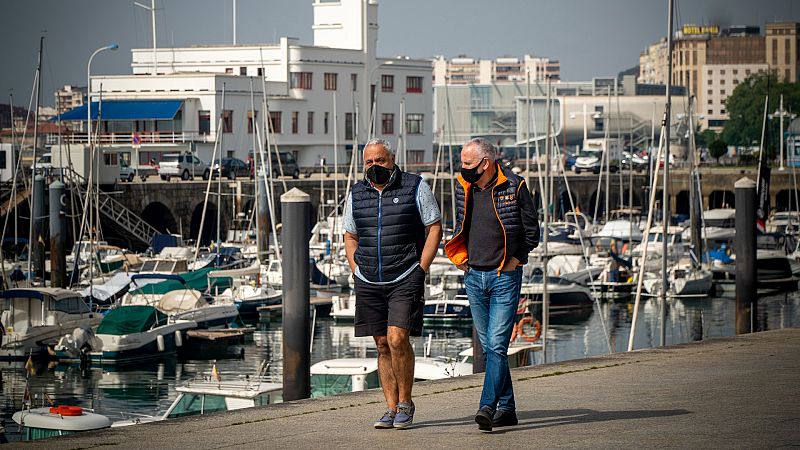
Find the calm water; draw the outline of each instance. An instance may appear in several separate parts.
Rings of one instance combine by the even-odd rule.
[[[262,360],[272,361],[270,373],[281,379],[281,328],[279,323],[273,323],[256,331],[253,341],[244,345],[244,358],[208,360],[185,360],[176,358],[116,367],[95,368],[82,372],[76,367],[47,366],[45,362],[37,364],[37,373],[29,379],[31,393],[39,398],[34,402],[38,406],[45,393],[57,403],[82,406],[110,416],[114,420],[122,418],[124,413],[156,414],[165,410],[177,396],[176,387],[191,379],[209,375],[215,362],[223,380],[254,373]],[[633,312],[633,302],[617,301],[597,303],[588,317],[574,319],[571,323],[553,324],[548,333],[548,362],[560,361],[607,354],[610,345],[614,352],[626,351]],[[669,301],[666,336],[668,345],[734,334],[734,300],[730,298],[705,298]],[[312,358],[312,363],[331,358],[348,357],[375,357],[376,353],[372,338],[354,338],[352,324],[336,324],[327,319],[319,319],[315,325]],[[800,292],[760,298],[757,321],[761,329],[768,330],[800,326]],[[4,380],[1,417],[5,420],[7,437],[11,440],[19,440],[18,427],[11,419],[13,412],[20,409],[25,386],[24,362],[4,363],[0,366]],[[421,356],[428,333],[432,335],[431,355],[454,356],[471,345],[471,329],[430,328],[425,331],[426,337],[414,339],[415,351]],[[637,325],[635,348],[654,347],[659,343],[658,301],[648,300],[643,303]],[[536,363],[541,363],[541,354],[536,354]]]

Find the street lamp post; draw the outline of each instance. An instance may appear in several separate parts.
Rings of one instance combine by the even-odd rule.
[[[88,61],[87,68],[87,145],[89,149],[90,157],[90,172],[87,185],[87,198],[89,222],[89,232],[90,262],[89,267],[91,280],[93,276],[93,259],[94,253],[92,241],[92,231],[94,227],[93,215],[91,211],[92,181],[95,172],[99,166],[99,160],[96,168],[94,165],[94,152],[92,146],[92,129],[91,106],[92,102],[91,75],[91,64],[94,57],[99,53],[106,50],[116,51],[119,47],[117,43],[112,44],[99,48],[93,52]],[[93,296],[93,283],[90,283],[90,303]],[[99,188],[99,176],[97,182]]]
[[[796,115],[790,114],[784,109],[783,103],[783,95],[781,95],[779,109],[774,112],[771,116],[780,120],[780,137],[779,135],[780,142],[780,155],[779,170],[781,171],[785,170],[784,161],[785,157],[784,152],[784,145],[785,141],[784,132],[784,118],[792,118]]]

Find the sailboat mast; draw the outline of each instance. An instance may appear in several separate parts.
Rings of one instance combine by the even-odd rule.
[[[665,131],[664,166],[662,200],[662,266],[662,288],[660,294],[661,300],[659,308],[660,328],[660,346],[664,346],[666,342],[666,299],[669,286],[667,261],[668,251],[667,233],[669,225],[670,210],[669,205],[669,179],[671,110],[672,66],[673,0],[668,0],[668,24],[667,47],[667,56],[666,105],[664,133]]]
[[[256,153],[257,143],[256,136],[257,116],[254,103],[253,81],[251,77],[250,82],[250,104],[251,108],[250,121],[250,125],[252,128],[252,149],[253,155],[252,159],[254,179],[254,194],[253,211],[256,212],[259,210],[259,186],[257,157]],[[261,251],[261,245],[260,224],[256,213],[250,216],[255,217],[256,243],[256,258],[259,264],[263,263]],[[248,232],[249,234],[249,225]]]
[[[549,257],[548,244],[550,217],[549,211],[550,207],[551,185],[547,182],[551,175],[551,159],[552,153],[551,130],[551,98],[550,79],[548,76],[547,81],[547,111],[546,115],[545,172],[546,179],[544,183],[544,200],[543,205],[544,209],[543,242],[543,276],[542,317],[542,352],[543,362],[547,363],[547,334],[549,323],[549,304],[548,273],[547,269]]]
[[[33,158],[32,165],[32,176],[36,177],[36,163],[37,159],[36,154],[38,135],[39,109],[40,97],[41,89],[42,57],[44,36],[40,36],[40,40],[36,76],[36,94],[34,118],[33,146],[32,153]],[[33,246],[35,245],[38,254],[39,249],[39,245],[38,241],[34,240],[34,223],[39,219],[33,215],[36,208],[31,208],[31,212],[29,222],[29,233],[28,250],[27,271],[30,277],[32,266],[32,258],[31,260]],[[31,192],[30,197],[32,201],[35,199],[35,190],[36,182],[31,182]],[[44,267],[44,259],[41,262]]]

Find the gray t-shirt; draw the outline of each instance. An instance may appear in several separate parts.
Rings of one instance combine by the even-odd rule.
[[[417,188],[416,202],[420,217],[422,222],[426,227],[441,220],[441,212],[435,198],[429,185],[422,180]],[[343,224],[344,230],[352,234],[357,235],[357,227],[353,216],[352,193],[349,193],[344,208]],[[355,275],[363,281],[373,284],[385,284],[394,283],[408,276],[417,267],[418,263],[413,265],[410,269],[391,282],[370,282],[363,277],[357,266]]]

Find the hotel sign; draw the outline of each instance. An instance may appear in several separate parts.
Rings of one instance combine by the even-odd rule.
[[[694,35],[715,34],[719,34],[720,30],[718,25],[706,25],[700,26],[692,24],[683,25],[682,32],[684,36]]]

